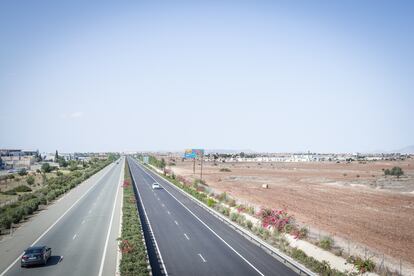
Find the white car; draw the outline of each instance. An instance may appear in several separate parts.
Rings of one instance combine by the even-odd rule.
[[[159,184],[160,183],[154,182],[152,185],[152,189],[157,189],[161,188]]]

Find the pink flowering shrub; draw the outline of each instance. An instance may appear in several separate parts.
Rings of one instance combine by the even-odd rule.
[[[122,253],[125,254],[131,253],[134,249],[132,244],[127,240],[122,240],[120,244],[119,243],[119,247]]]
[[[191,186],[192,183],[190,183],[192,182],[183,177],[179,175],[178,176],[177,174],[176,179],[184,185],[187,186]]]
[[[246,211],[246,207],[243,205],[239,205],[235,208],[237,208],[237,212],[239,213],[244,212]]]
[[[127,188],[130,184],[131,183],[127,180],[124,180],[122,187],[125,188]]]
[[[279,210],[275,209],[261,208],[257,215],[261,220],[263,228],[273,227],[279,231],[280,232],[284,230],[286,225],[287,225],[293,222],[293,217],[287,213],[287,211],[283,209]]]

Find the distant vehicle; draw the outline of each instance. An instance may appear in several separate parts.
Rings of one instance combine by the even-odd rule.
[[[152,189],[159,189],[162,187],[160,187],[159,183],[155,182],[152,184]]]
[[[50,257],[51,257],[51,248],[50,248],[46,246],[34,246],[26,249],[21,259],[21,267],[26,267],[32,265],[41,264],[45,265]]]

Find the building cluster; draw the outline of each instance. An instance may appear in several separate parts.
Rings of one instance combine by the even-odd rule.
[[[41,153],[37,150],[7,149],[0,149],[0,169],[7,170],[18,170],[23,168],[28,170],[32,169],[36,169],[40,166],[38,162],[57,162],[56,157],[56,153]],[[88,161],[93,158],[104,159],[108,157],[108,153],[58,153],[59,158],[62,158],[67,161],[74,160]]]
[[[208,162],[264,162],[262,163],[269,162],[341,162],[364,161],[395,160],[403,160],[411,156],[397,153],[389,154],[362,154],[358,153],[346,154],[336,154],[314,153],[258,153],[256,154],[250,154],[246,156],[242,154],[210,154],[205,156],[204,160]]]
[[[37,156],[39,156],[39,155],[38,151],[27,150],[15,149],[0,149],[0,156],[2,163],[2,167],[6,169],[18,169],[25,168],[27,169],[31,167],[36,161]]]

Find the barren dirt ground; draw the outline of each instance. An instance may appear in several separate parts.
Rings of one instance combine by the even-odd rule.
[[[220,163],[216,165],[208,162],[203,165],[203,177],[209,186],[218,192],[226,192],[238,199],[259,206],[265,206],[275,208],[286,208],[288,212],[294,215],[297,221],[367,246],[377,251],[398,259],[402,259],[414,265],[414,159],[409,159],[405,161],[380,161],[363,164],[356,162],[348,163],[260,163]],[[196,175],[193,175],[192,162],[177,160],[176,166],[171,167],[176,174],[191,178],[199,178],[200,169],[199,162],[196,168]],[[406,174],[399,179],[392,177],[384,177],[382,169],[400,166]],[[220,172],[220,168],[229,168],[232,172]],[[269,189],[260,188],[262,184],[269,184]]]

